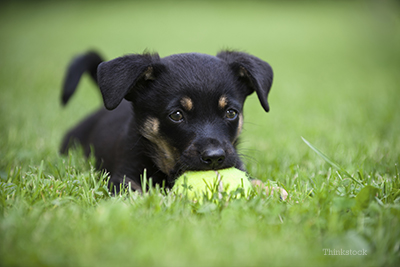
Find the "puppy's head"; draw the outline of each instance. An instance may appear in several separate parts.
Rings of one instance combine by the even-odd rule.
[[[98,68],[98,81],[105,105],[107,109],[115,109],[124,98],[132,102],[135,124],[139,132],[151,148],[149,154],[161,171],[173,179],[180,171],[191,170],[206,170],[233,167],[244,169],[235,149],[238,138],[242,128],[243,121],[242,108],[246,97],[255,91],[265,111],[269,110],[267,98],[272,83],[273,73],[269,64],[253,56],[244,53],[227,51],[219,53],[216,57],[202,54],[179,54],[160,59],[158,55],[131,55],[119,58],[100,64]]]

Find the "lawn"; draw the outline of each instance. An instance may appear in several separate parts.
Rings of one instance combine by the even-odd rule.
[[[400,8],[399,2],[383,1],[257,1],[198,1],[64,2],[60,1],[20,2],[0,3],[0,265],[5,266],[397,266],[400,262]],[[250,174],[264,181],[277,183],[289,192],[286,202],[275,196],[254,193],[246,198],[227,200],[212,199],[201,204],[154,189],[142,195],[126,191],[117,196],[109,196],[106,185],[107,176],[94,169],[94,159],[84,159],[80,151],[73,151],[67,156],[59,156],[58,149],[64,132],[102,104],[101,95],[86,75],[67,107],[61,107],[60,92],[65,68],[72,57],[89,49],[95,49],[108,59],[131,53],[157,52],[162,56],[185,52],[213,53],[226,48],[245,51],[269,62],[274,69],[275,77],[269,100],[271,109],[269,113],[264,112],[255,94],[248,98],[244,111],[245,121],[240,150]]]

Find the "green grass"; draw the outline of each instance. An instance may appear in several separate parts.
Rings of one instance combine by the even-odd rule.
[[[52,2],[1,4],[0,12],[0,265],[9,266],[297,266],[397,266],[400,262],[400,89],[400,13],[398,2],[302,2],[205,2],[102,2],[94,4],[88,1],[66,3]],[[60,157],[58,149],[63,133],[102,103],[100,96],[88,77],[84,77],[79,89],[65,109],[60,106],[60,88],[66,65],[72,56],[91,48],[97,49],[108,59],[129,53],[157,51],[163,56],[183,52],[197,52],[213,54],[224,47],[246,51],[268,61],[276,73],[270,97],[271,112],[265,115],[255,95],[247,100],[245,107],[245,123],[240,150],[252,176],[276,182],[290,192],[288,201],[258,194],[228,202],[212,200],[200,205],[154,189],[141,196],[128,191],[112,198],[106,191],[106,176],[93,169],[93,159],[86,160],[79,151]],[[325,255],[324,249],[366,251],[366,255]]]

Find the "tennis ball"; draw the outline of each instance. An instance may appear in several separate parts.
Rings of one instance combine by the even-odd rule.
[[[244,172],[235,168],[228,168],[228,169],[204,171],[189,171],[180,176],[175,182],[175,184],[172,190],[178,194],[186,194],[190,200],[201,200],[205,194],[208,199],[212,197],[213,193],[218,193],[220,198],[222,198],[222,192],[230,193],[242,187],[246,196],[252,189],[252,184],[250,183],[248,175]]]

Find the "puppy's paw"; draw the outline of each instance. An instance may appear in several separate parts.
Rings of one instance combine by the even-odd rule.
[[[261,193],[264,189],[267,195],[271,195],[275,193],[276,190],[278,192],[280,197],[282,200],[286,200],[288,194],[286,190],[277,186],[275,187],[266,185],[260,180],[252,180],[251,182],[255,190],[259,193]]]

